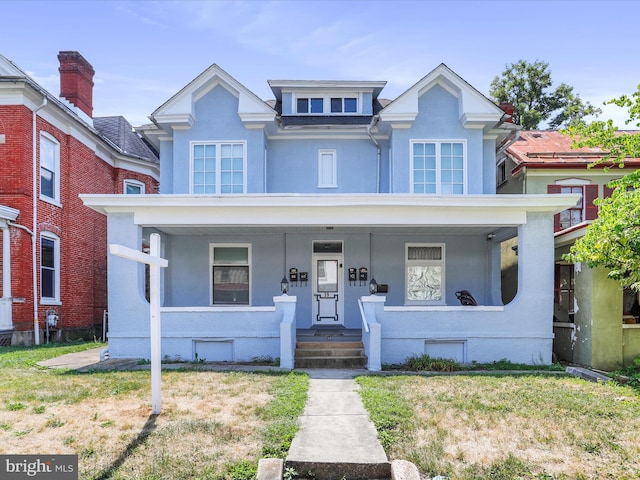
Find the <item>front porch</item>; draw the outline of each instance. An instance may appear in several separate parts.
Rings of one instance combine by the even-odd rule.
[[[386,306],[386,296],[370,295],[359,298],[361,328],[338,328],[334,327],[296,328],[296,296],[283,295],[273,298],[274,307],[186,307],[161,309],[162,333],[162,354],[165,359],[187,361],[246,362],[278,359],[281,368],[313,367],[298,361],[301,357],[328,356],[336,352],[308,352],[312,348],[328,350],[343,348],[349,350],[345,355],[362,357],[364,364],[350,365],[379,372],[384,364],[404,363],[408,357],[427,354],[433,357],[450,358],[461,363],[488,362],[507,359],[515,363],[550,365],[553,335],[550,318],[525,316],[523,312],[530,310],[537,303],[519,299],[506,306],[472,306],[410,307]],[[131,351],[148,352],[148,330],[142,323],[137,335],[110,336],[110,355],[114,358],[130,355]],[[334,362],[334,368],[349,368],[346,364]],[[326,362],[317,368],[331,368],[331,362]]]
[[[162,240],[161,256],[169,261],[160,281],[163,355],[172,359],[245,362],[260,359],[279,359],[281,367],[294,368],[297,331],[326,323],[360,331],[368,369],[380,370],[383,363],[403,363],[408,356],[425,354],[451,358],[463,363],[507,359],[520,363],[551,363],[553,299],[553,214],[575,200],[574,196],[483,195],[458,197],[340,195],[285,197],[273,195],[239,196],[155,196],[128,198],[113,196],[84,197],[85,203],[108,215],[108,242],[139,250],[150,233],[159,233]],[[145,299],[144,268],[123,259],[109,256],[109,283],[110,353],[113,358],[149,356],[148,303]],[[500,242],[518,236],[518,294],[506,307],[501,301]],[[480,306],[460,306],[455,291],[470,290]],[[386,286],[384,295],[369,295],[369,281]],[[280,295],[283,276],[288,280],[287,295]]]

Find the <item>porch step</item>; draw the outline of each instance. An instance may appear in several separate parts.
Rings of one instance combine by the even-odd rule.
[[[299,341],[296,346],[294,366],[297,368],[332,368],[339,369],[366,368],[367,358],[364,354],[364,346],[362,341],[321,341],[317,342],[305,341]]]

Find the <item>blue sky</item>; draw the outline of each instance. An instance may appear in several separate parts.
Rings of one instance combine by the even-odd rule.
[[[555,86],[567,82],[584,99],[599,107],[603,101],[635,90],[640,80],[640,60],[637,29],[640,10],[639,0],[615,1],[578,0],[498,1],[385,1],[379,0],[325,1],[100,1],[20,1],[0,0],[0,53],[25,70],[53,94],[59,94],[57,53],[62,50],[78,50],[95,68],[94,116],[123,115],[134,125],[146,124],[148,115],[214,62],[263,99],[273,98],[266,80],[283,79],[387,80],[381,97],[393,99],[443,62],[487,96],[491,82],[510,62],[543,60],[549,64]],[[622,128],[625,115],[619,108],[607,107],[601,117],[612,118]]]

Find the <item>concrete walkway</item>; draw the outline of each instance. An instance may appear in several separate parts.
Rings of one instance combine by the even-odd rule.
[[[377,437],[377,431],[370,420],[357,391],[358,386],[352,377],[368,373],[364,370],[306,370],[310,377],[310,386],[304,411],[300,419],[300,428],[292,443],[285,463],[287,467],[292,467],[302,476],[312,471],[314,479],[341,478],[346,474],[348,478],[377,479],[390,478],[390,465],[386,455]]]
[[[70,369],[77,370],[89,367],[92,365],[99,365],[101,362],[101,352],[107,347],[100,347],[75,353],[71,353],[39,362],[37,362],[37,365],[49,368],[60,369]]]

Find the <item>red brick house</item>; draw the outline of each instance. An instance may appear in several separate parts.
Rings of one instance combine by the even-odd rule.
[[[0,230],[0,345],[27,344],[101,336],[104,313],[107,307],[107,233],[106,218],[83,205],[78,196],[83,193],[126,194],[156,194],[159,186],[159,165],[156,152],[143,141],[123,117],[92,118],[93,67],[78,53],[66,51],[58,54],[61,91],[59,98],[45,90],[14,63],[0,55]]]

